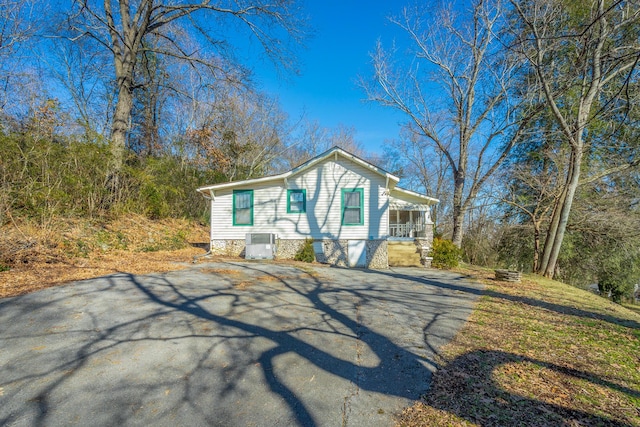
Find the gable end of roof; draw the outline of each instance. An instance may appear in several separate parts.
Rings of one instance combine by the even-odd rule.
[[[336,146],[285,173],[265,177],[217,184],[201,187],[195,190],[205,195],[212,190],[224,189],[261,183],[272,181],[285,180],[291,176],[296,175],[335,155],[339,155],[349,160],[386,178],[396,184],[399,182],[400,178]]]

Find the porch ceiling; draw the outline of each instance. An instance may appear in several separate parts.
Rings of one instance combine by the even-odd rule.
[[[430,212],[430,205],[434,203],[424,195],[419,197],[413,194],[406,194],[392,191],[389,197],[389,210],[410,211],[417,211]]]
[[[429,212],[430,210],[429,205],[423,204],[416,204],[408,203],[404,201],[394,200],[389,200],[389,210],[408,211],[418,211]]]

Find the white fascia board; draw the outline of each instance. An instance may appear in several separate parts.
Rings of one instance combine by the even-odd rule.
[[[340,155],[358,164],[363,167],[373,171],[395,182],[395,183],[399,182],[400,178],[383,170],[368,162],[337,147],[333,147],[333,148],[304,163],[293,169],[288,173],[291,175],[297,174],[327,159],[332,155]]]
[[[283,174],[260,178],[239,181],[235,181],[197,188],[196,191],[204,194],[213,191],[230,188],[261,183],[272,181],[276,181],[283,180],[291,174],[291,171]]]
[[[400,180],[400,178],[377,167],[357,157],[345,152],[341,152],[343,156],[348,158],[364,167],[369,169],[383,176],[388,179],[393,181],[397,184]]]
[[[397,186],[395,187],[394,187],[392,191],[395,191],[423,199],[430,205],[440,203],[439,199],[434,198],[409,190]]]
[[[381,169],[337,147],[334,147],[326,152],[300,165],[288,172],[279,175],[225,183],[217,184],[209,186],[201,187],[196,190],[204,195],[206,192],[243,186],[250,185],[272,181],[284,180],[291,176],[304,171],[325,160],[333,154],[342,156],[356,163],[385,177],[393,182],[392,188],[399,182],[400,178]]]

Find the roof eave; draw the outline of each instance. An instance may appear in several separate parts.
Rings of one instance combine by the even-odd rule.
[[[236,181],[200,187],[195,190],[201,193],[207,192],[211,190],[217,190],[231,188],[246,185],[256,184],[265,182],[283,180],[289,176],[292,172],[287,172],[282,174],[265,177],[246,180]]]
[[[400,178],[356,156],[349,153],[338,147],[333,147],[325,152],[296,167],[289,172],[292,175],[299,173],[325,160],[336,153],[336,152],[342,156],[351,160],[356,163],[385,177],[396,182],[400,182]]]
[[[409,190],[396,186],[393,190],[393,191],[397,191],[403,193],[416,197],[421,198],[428,202],[428,204],[432,205],[436,204],[440,202],[439,199],[433,198],[413,191]]]
[[[334,147],[329,150],[302,164],[285,173],[266,177],[211,185],[198,188],[195,190],[203,194],[212,190],[218,190],[273,181],[283,180],[291,176],[299,173],[325,160],[336,152],[340,155],[392,181],[396,184],[400,181],[400,178],[375,166],[368,162],[337,147]]]

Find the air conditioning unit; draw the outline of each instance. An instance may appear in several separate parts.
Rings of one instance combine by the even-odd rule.
[[[245,259],[273,259],[276,252],[276,234],[268,233],[247,233],[246,236]]]

